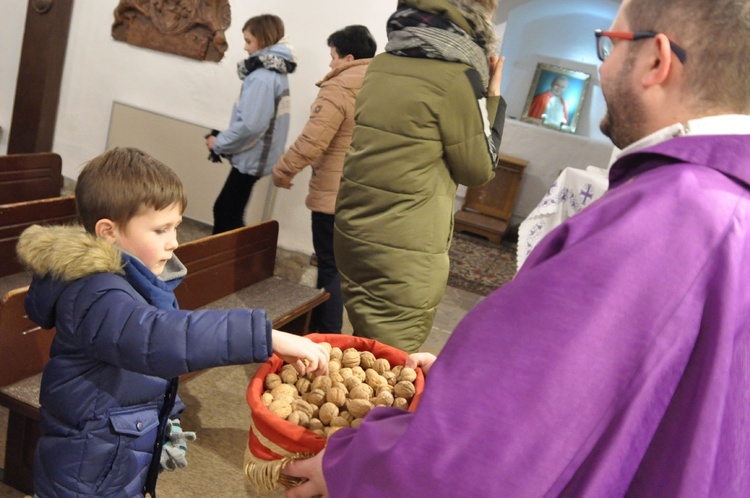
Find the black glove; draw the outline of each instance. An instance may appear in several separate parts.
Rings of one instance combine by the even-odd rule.
[[[213,150],[211,150],[208,156],[209,160],[215,163],[220,163],[222,162],[221,157],[218,153],[217,155]],[[210,133],[206,135],[205,136],[206,139],[211,136],[212,136],[216,137],[220,132],[220,131],[213,129],[212,129]]]

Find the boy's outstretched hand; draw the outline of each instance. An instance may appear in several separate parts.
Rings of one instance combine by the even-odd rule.
[[[323,375],[328,373],[328,369],[329,355],[325,347],[320,344],[314,342],[307,338],[273,329],[272,332],[272,341],[273,351],[284,361],[292,365],[300,375],[315,372],[316,375]],[[307,360],[307,366],[303,360]]]

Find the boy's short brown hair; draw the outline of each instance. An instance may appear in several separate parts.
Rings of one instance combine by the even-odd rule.
[[[161,210],[178,203],[183,213],[187,204],[187,200],[183,185],[177,174],[166,165],[140,150],[127,147],[118,147],[99,155],[86,164],[78,177],[75,190],[76,203],[79,219],[88,233],[94,234],[96,223],[102,219],[108,219],[123,227],[144,208],[150,207],[156,210]]]

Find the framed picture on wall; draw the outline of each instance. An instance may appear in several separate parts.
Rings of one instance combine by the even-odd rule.
[[[538,63],[534,78],[531,84],[521,120],[569,133],[575,133],[578,121],[585,98],[587,94],[591,76],[587,73],[544,63]]]

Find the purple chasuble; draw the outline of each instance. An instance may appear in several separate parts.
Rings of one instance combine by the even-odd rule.
[[[483,497],[750,496],[750,186],[750,135],[680,137],[621,157],[610,171],[610,190],[596,202],[555,229],[540,242],[515,279],[486,298],[459,323],[428,376],[425,390],[416,413],[376,407],[357,429],[343,429],[330,438],[322,465],[331,497]]]

